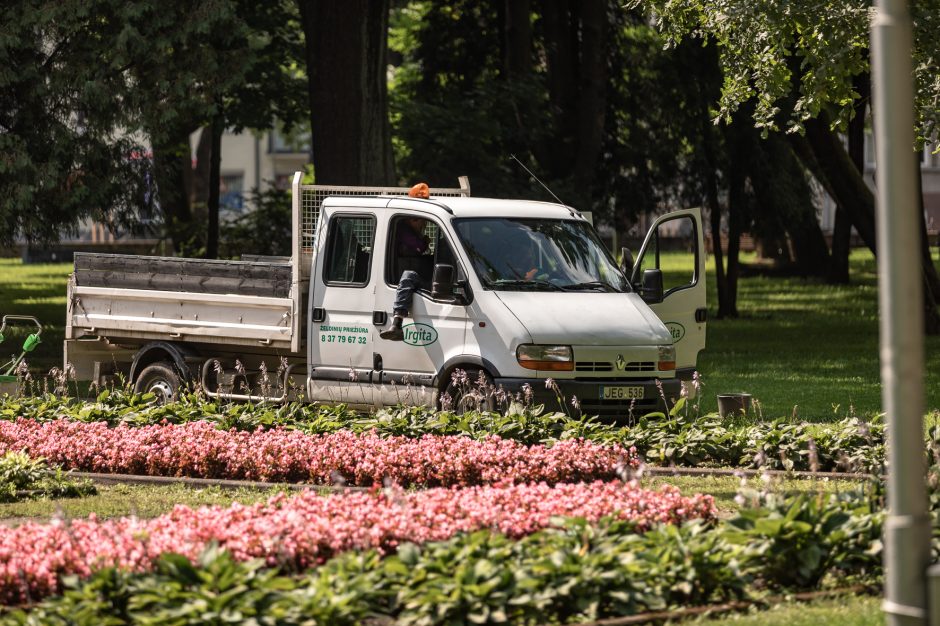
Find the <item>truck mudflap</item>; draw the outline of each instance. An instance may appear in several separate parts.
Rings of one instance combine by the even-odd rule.
[[[524,398],[526,394],[525,385],[529,385],[532,404],[544,404],[546,412],[560,411],[573,415],[599,416],[604,422],[625,423],[653,412],[668,412],[680,398],[681,382],[678,378],[605,381],[596,381],[553,379],[552,385],[546,387],[546,379],[512,378],[496,378],[493,384],[514,396],[518,394]]]

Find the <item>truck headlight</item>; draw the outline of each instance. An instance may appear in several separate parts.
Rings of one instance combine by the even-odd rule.
[[[563,371],[571,371],[574,367],[572,350],[570,346],[556,346],[544,345],[524,344],[517,347],[517,361],[524,368],[534,370]]]
[[[671,371],[676,369],[676,351],[674,345],[670,344],[671,345],[662,345],[658,347],[658,360],[657,369],[660,371]]]

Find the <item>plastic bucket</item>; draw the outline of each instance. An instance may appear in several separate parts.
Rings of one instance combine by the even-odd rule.
[[[0,396],[7,394],[12,395],[10,396],[16,395],[19,389],[19,378],[15,376],[0,376]]]
[[[728,393],[717,395],[719,415],[723,418],[740,414],[746,415],[750,413],[752,402],[752,395],[745,393]]]

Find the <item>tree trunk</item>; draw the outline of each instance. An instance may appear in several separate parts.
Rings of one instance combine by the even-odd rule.
[[[176,134],[175,140],[153,146],[154,170],[159,201],[168,235],[171,240],[174,251],[178,254],[185,252],[187,242],[191,239],[192,215],[189,199],[189,189],[187,185],[187,170],[191,170],[191,158],[188,132],[181,131]]]
[[[218,258],[220,185],[221,141],[224,128],[224,120],[220,112],[213,117],[211,128],[211,155],[207,209],[208,213],[208,221],[206,251],[205,258],[212,259]]]
[[[572,8],[569,0],[542,0],[542,17],[545,45],[549,102],[553,116],[553,141],[540,147],[537,156],[539,162],[551,178],[562,179],[570,175],[574,163],[576,119],[577,87],[579,83],[577,73],[578,44],[576,21],[572,16]]]
[[[807,170],[823,187],[836,204],[837,208],[836,217],[836,229],[843,227],[851,229],[851,224],[845,211],[840,208],[838,197],[816,158],[814,153],[805,136],[790,133],[787,137],[793,153]],[[829,269],[826,282],[835,283],[841,282],[833,279],[833,263],[838,263],[838,260],[832,257],[842,254],[847,264],[848,250],[843,253],[834,249],[839,236],[834,236],[833,250],[829,262]],[[846,269],[845,280],[848,281]],[[840,216],[845,219],[840,220]]]
[[[703,106],[700,116],[703,141],[703,150],[707,169],[706,178],[706,198],[709,210],[713,252],[715,264],[716,287],[718,299],[718,318],[722,318],[722,313],[727,307],[727,283],[724,268],[723,252],[721,246],[721,208],[718,189],[718,166],[715,151],[713,126],[710,122],[707,106]]]
[[[388,112],[387,81],[387,45],[389,0],[298,0],[305,37],[314,167],[317,183],[324,184],[388,185],[394,181],[394,172]]]
[[[716,278],[716,288],[718,299],[718,309],[717,318],[721,319],[728,305],[728,289],[724,266],[723,252],[721,245],[721,210],[717,200],[717,192],[713,197],[709,189],[708,197],[712,243]],[[708,174],[710,188],[715,185],[713,172]]]
[[[729,187],[728,220],[727,270],[726,279],[727,284],[726,295],[726,305],[724,309],[719,308],[719,317],[727,317],[736,318],[739,314],[736,306],[737,294],[737,288],[740,266],[739,259],[741,228],[741,214],[745,200],[744,179],[741,169],[740,163],[732,163],[733,171],[730,177]]]
[[[805,122],[806,136],[820,170],[830,185],[836,201],[846,212],[859,235],[872,252],[876,253],[874,197],[844,147],[841,140],[829,127],[829,118],[824,112],[818,117]]]
[[[589,206],[596,168],[604,138],[606,106],[608,21],[606,12],[607,0],[583,0],[581,7],[581,40],[580,77],[578,101],[577,147],[573,175],[581,206]]]
[[[857,231],[871,251],[876,254],[875,235],[875,204],[873,194],[867,186],[836,135],[829,129],[828,120],[824,113],[817,118],[806,122],[806,134],[818,162],[839,200],[847,210]],[[930,335],[940,334],[940,314],[937,309],[938,286],[937,273],[928,253],[922,253],[922,268],[924,284],[925,319],[925,332]],[[924,223],[922,241],[926,239],[926,224]]]
[[[775,216],[786,216],[781,229],[787,233],[791,242],[797,271],[804,276],[823,276],[827,273],[829,262],[829,250],[818,221],[812,191],[806,179],[805,170],[787,140],[779,133],[773,133],[764,139],[760,139],[755,129],[751,129],[753,140],[752,148],[754,155],[746,160],[752,186],[760,206],[771,211]]]
[[[736,120],[727,129],[729,152],[728,197],[728,234],[726,270],[726,296],[724,306],[719,306],[718,317],[738,318],[737,301],[737,286],[740,269],[739,255],[743,218],[746,200],[746,163],[751,157],[746,148],[746,140],[743,134],[749,132],[750,128],[740,128]]]
[[[926,325],[925,332],[929,334],[940,334],[940,315],[937,310],[937,304],[940,300],[940,278],[933,263],[931,256],[923,196],[923,188],[921,164],[921,157],[919,152],[914,152],[915,166],[918,204],[917,209],[921,218],[921,252],[925,289],[924,299],[925,303],[925,321]]]
[[[209,181],[210,169],[210,163],[212,156],[212,137],[211,126],[203,128],[196,148],[196,161],[193,174],[193,181],[191,197],[191,202],[193,206],[202,205],[207,205],[208,201],[210,185]]]
[[[864,179],[865,171],[864,150],[866,113],[870,94],[870,78],[868,74],[861,74],[854,79],[854,87],[860,95],[854,106],[854,115],[849,123],[847,135],[849,157]],[[849,257],[851,246],[851,220],[845,209],[837,203],[834,219],[832,249],[832,261],[828,278],[829,284],[848,284],[850,279],[849,272]]]
[[[849,284],[850,280],[849,269],[849,256],[851,249],[851,222],[845,210],[836,205],[833,228],[830,265],[827,280],[828,284]]]
[[[505,18],[504,56],[503,65],[506,77],[511,80],[524,79],[530,75],[532,62],[532,43],[531,4],[530,0],[505,0],[504,4]]]

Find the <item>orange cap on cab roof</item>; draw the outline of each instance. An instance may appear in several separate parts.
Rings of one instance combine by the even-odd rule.
[[[408,193],[409,197],[427,199],[429,198],[429,187],[426,183],[422,182],[411,187]]]

